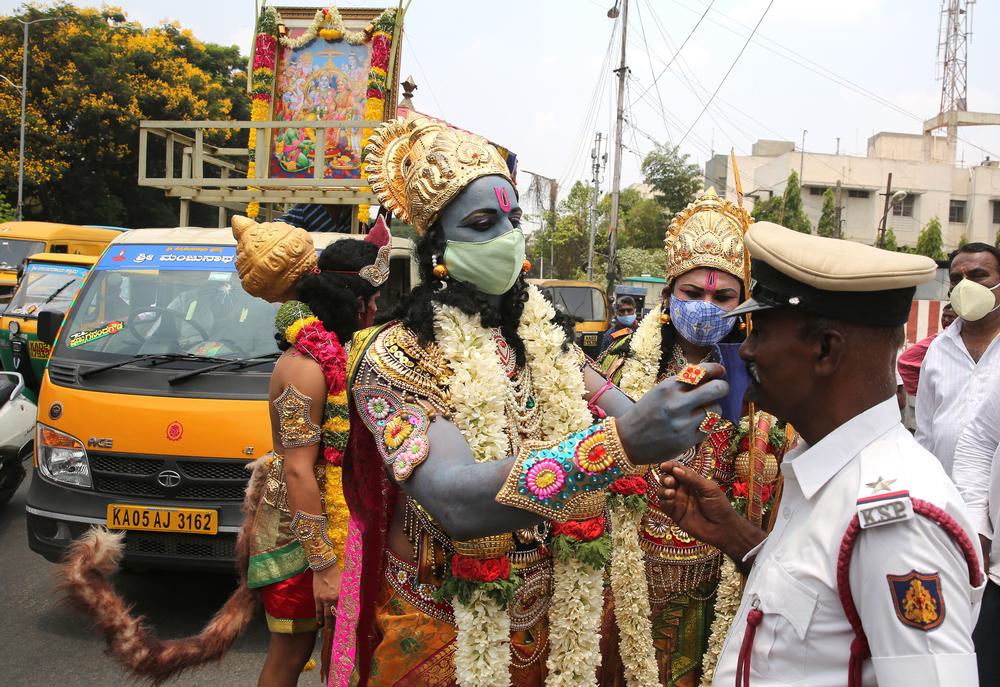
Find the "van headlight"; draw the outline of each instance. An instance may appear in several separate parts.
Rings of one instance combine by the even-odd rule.
[[[36,441],[39,468],[43,475],[56,482],[89,488],[93,485],[86,451],[82,442],[68,434],[56,430],[39,423],[37,427],[37,436]]]

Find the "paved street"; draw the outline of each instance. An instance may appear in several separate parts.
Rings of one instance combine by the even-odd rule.
[[[0,647],[1,683],[8,687],[50,687],[57,685],[80,687],[106,687],[130,682],[103,653],[104,643],[78,614],[61,607],[53,592],[52,564],[28,549],[26,540],[24,506],[28,483],[27,479],[17,494],[0,512]],[[116,583],[128,601],[135,602],[138,611],[147,615],[162,637],[175,637],[197,632],[220,606],[232,589],[235,578],[221,575],[149,572],[145,573],[125,572],[117,576]],[[180,687],[221,687],[254,685],[265,655],[269,636],[261,614],[245,636],[236,644],[222,663],[198,669],[169,684]],[[318,685],[318,671],[302,674],[300,685]]]

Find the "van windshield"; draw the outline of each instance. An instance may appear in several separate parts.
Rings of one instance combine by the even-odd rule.
[[[6,315],[19,315],[23,317],[36,317],[40,309],[66,311],[77,293],[90,268],[80,266],[32,263],[27,266],[23,276],[5,311]]]
[[[597,288],[586,286],[546,286],[541,289],[544,296],[550,300],[555,308],[566,314],[579,318],[584,321],[600,321],[606,319],[606,311],[603,293]]]
[[[154,354],[191,354],[220,360],[268,355],[278,351],[274,334],[274,317],[278,306],[248,295],[242,288],[233,262],[234,246],[202,247],[127,246],[124,250],[111,247],[95,268],[95,273],[81,292],[59,338],[57,353],[70,354],[86,353],[87,359],[114,361],[120,356],[138,356]],[[209,248],[219,252],[204,253]]]
[[[0,239],[0,269],[5,270],[15,270],[24,262],[27,257],[45,251],[45,242],[16,239]]]

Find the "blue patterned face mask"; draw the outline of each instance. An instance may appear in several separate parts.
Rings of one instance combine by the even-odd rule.
[[[733,328],[737,318],[722,318],[727,312],[714,303],[702,300],[682,300],[674,296],[670,301],[670,315],[671,321],[679,333],[692,344],[703,346],[714,345],[726,337]]]

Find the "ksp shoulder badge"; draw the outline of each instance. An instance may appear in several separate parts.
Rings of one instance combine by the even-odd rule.
[[[943,622],[945,615],[944,601],[941,592],[941,581],[938,573],[923,574],[912,570],[907,575],[886,575],[897,617],[904,625],[925,631],[933,630]]]

